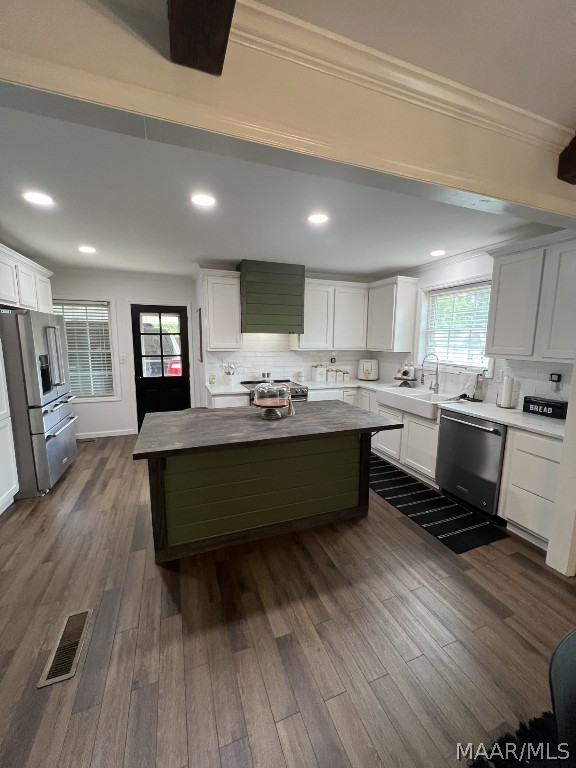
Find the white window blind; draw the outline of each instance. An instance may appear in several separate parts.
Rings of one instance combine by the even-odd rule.
[[[426,353],[436,353],[441,363],[484,367],[487,363],[485,356],[486,337],[490,296],[490,284],[484,283],[430,292],[429,299],[426,335]]]
[[[64,317],[70,372],[71,392],[80,397],[95,397],[110,396],[114,394],[112,359],[110,339],[110,315],[109,304],[104,302],[65,302],[55,300],[53,307],[54,313]]]

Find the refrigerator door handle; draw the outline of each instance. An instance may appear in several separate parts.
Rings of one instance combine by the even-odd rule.
[[[68,419],[65,425],[55,432],[47,435],[46,440],[57,437],[59,435],[70,426],[80,417],[75,416]]]
[[[46,334],[48,346],[50,371],[53,385],[58,386],[65,384],[62,380],[62,351],[60,335],[60,329],[56,326],[46,326]]]

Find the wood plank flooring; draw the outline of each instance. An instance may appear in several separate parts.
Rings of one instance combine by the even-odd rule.
[[[379,766],[412,768],[456,765],[456,742],[487,741],[550,707],[547,673],[549,657],[556,643],[576,622],[576,582],[547,569],[540,553],[512,537],[458,557],[373,494],[368,517],[188,558],[164,568],[154,564],[145,462],[131,461],[132,436],[80,443],[79,460],[50,496],[16,503],[0,519],[0,767],[19,768],[364,768]],[[89,637],[75,678],[38,691],[35,686],[66,614],[94,608]]]

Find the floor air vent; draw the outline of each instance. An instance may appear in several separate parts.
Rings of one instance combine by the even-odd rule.
[[[49,660],[37,686],[39,688],[71,678],[75,673],[88,625],[88,619],[92,611],[88,611],[72,614],[66,619],[58,642],[54,651]]]

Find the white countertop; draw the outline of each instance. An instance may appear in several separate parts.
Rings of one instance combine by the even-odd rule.
[[[458,401],[439,404],[441,408],[490,420],[509,426],[543,435],[560,439],[564,438],[566,420],[562,420],[527,414],[520,409],[503,409],[494,404],[481,402]],[[391,387],[397,387],[398,383],[381,381],[370,381],[351,379],[347,382],[322,382],[306,381],[300,382],[310,390],[343,389],[349,389],[360,388],[375,392],[389,389]],[[209,393],[214,396],[233,395],[248,395],[248,390],[238,382],[227,385],[206,385]]]
[[[381,381],[367,381],[351,379],[347,382],[316,382],[312,381],[296,382],[301,384],[311,390],[340,389],[352,389],[360,387],[373,391],[377,391],[394,386],[394,383],[388,383]],[[205,384],[209,393],[214,396],[223,395],[230,395],[247,394],[248,390],[238,382],[224,385],[216,385]]]
[[[551,437],[563,439],[565,431],[565,420],[556,419],[524,413],[521,409],[505,409],[490,403],[460,401],[458,402],[449,402],[440,404],[439,408],[490,420],[505,425]]]

